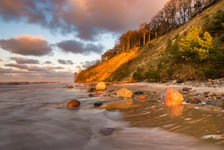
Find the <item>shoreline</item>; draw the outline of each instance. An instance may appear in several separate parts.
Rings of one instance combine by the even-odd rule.
[[[175,80],[164,83],[158,83],[138,82],[126,83],[128,82],[122,83],[107,83],[107,89],[105,92],[110,95],[110,90],[114,92],[121,88],[125,87],[131,90],[133,93],[137,91],[142,91],[147,98],[146,102],[147,101],[149,100],[162,101],[161,97],[164,93],[167,88],[172,88],[179,91],[183,96],[184,98],[184,104],[198,104],[202,106],[212,106],[217,107],[215,106],[219,107],[213,109],[220,111],[224,111],[224,78],[219,79],[204,81],[198,82],[200,81],[188,81],[180,83],[177,83]],[[95,81],[93,84],[93,81],[90,85],[91,87],[95,87]],[[134,96],[136,100],[136,96],[134,95]]]

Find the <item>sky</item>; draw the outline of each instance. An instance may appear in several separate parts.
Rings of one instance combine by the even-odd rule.
[[[167,0],[0,0],[0,82],[23,82],[27,81],[34,82],[73,82],[74,78],[74,72],[78,72],[93,64],[100,59],[102,54],[107,50],[112,48],[118,40],[120,35],[125,32],[132,29],[137,29],[140,24],[144,22],[149,22],[152,17],[163,7]]]

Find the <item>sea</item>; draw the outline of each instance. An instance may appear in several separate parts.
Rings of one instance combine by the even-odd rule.
[[[86,84],[69,83],[75,88],[66,88],[67,83],[33,83],[26,82],[22,83],[0,83],[0,150],[214,150],[224,149],[224,141],[221,135],[215,139],[215,136],[224,134],[224,114],[220,113],[206,112],[195,107],[189,108],[183,107],[181,115],[171,116],[166,107],[157,102],[145,102],[138,107],[133,107],[122,109],[101,109],[94,107],[94,103],[101,101],[102,103],[108,97],[100,96],[90,97],[88,90],[90,86]],[[80,107],[72,109],[66,108],[66,103],[74,99],[78,99],[81,103]]]

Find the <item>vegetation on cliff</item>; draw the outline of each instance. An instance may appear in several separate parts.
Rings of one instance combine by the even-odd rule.
[[[121,81],[134,79],[138,81],[146,80],[149,81],[164,81],[173,79],[180,80],[199,80],[209,78],[218,78],[224,76],[224,6],[224,0],[207,0],[203,1],[197,0],[180,0],[170,0],[165,6],[157,15],[153,17],[149,24],[144,23],[136,30],[131,30],[125,33],[120,37],[119,42],[114,48],[109,50],[102,55],[102,63],[90,67],[85,70],[81,71],[77,77],[76,81],[86,82],[87,81]]]

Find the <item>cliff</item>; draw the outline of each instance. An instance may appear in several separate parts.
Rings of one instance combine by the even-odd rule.
[[[76,78],[76,82],[105,81],[125,81],[134,79],[138,81],[148,80],[149,81],[164,81],[173,79],[180,80],[201,80],[209,78],[218,78],[224,76],[224,37],[223,30],[218,29],[214,31],[212,27],[218,15],[218,11],[224,12],[224,1],[220,0],[220,1],[199,13],[186,23],[182,25],[178,28],[148,42],[139,48],[135,48],[127,52],[122,52],[107,60],[81,71]],[[193,33],[192,28],[195,26],[202,29],[200,36],[206,48],[210,45],[205,43],[209,41],[209,39],[205,39],[205,35],[207,32],[211,36],[213,46],[209,50],[206,58],[202,57],[197,58],[195,55],[201,56],[201,51],[204,50],[200,47],[197,54],[194,50],[194,52],[184,51],[181,47],[187,38],[188,34]],[[223,25],[224,20],[221,20]],[[222,19],[224,18],[218,16]]]

